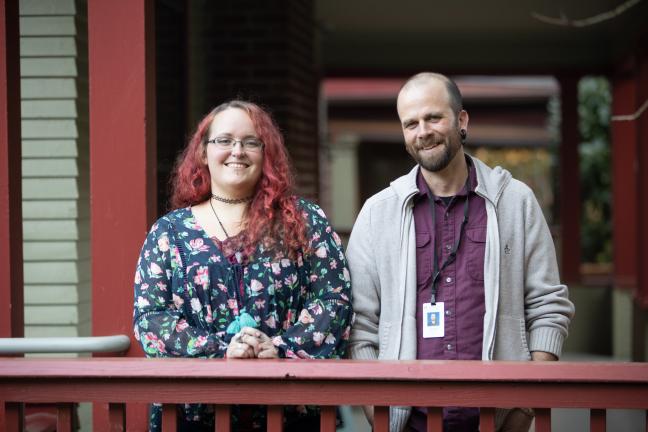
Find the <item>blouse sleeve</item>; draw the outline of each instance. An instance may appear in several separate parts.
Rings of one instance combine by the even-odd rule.
[[[350,299],[351,294],[350,277],[340,238],[332,229],[323,211],[317,206],[311,203],[303,203],[303,208],[307,222],[309,241],[308,249],[304,257],[306,261],[304,268],[308,269],[306,290],[302,290],[303,306],[296,322],[281,335],[274,339],[275,345],[279,347],[283,356],[291,358],[339,358],[344,356],[349,335],[353,314]]]
[[[151,229],[143,245],[136,269],[134,287],[134,334],[148,357],[223,357],[228,345],[220,338],[208,330],[197,326],[185,311],[190,307],[182,294],[184,289],[182,274],[183,270],[178,249],[171,239],[175,237],[169,234],[169,223],[163,223],[161,218]]]

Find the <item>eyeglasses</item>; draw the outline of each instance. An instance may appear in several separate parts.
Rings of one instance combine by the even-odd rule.
[[[216,137],[218,138],[211,139],[206,142],[209,144],[214,144],[220,149],[227,150],[231,150],[236,143],[240,143],[242,147],[245,151],[256,152],[261,151],[264,147],[264,143],[258,139],[253,137],[241,139],[236,139],[229,137]]]

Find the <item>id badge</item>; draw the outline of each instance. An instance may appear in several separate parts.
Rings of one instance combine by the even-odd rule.
[[[423,338],[433,338],[444,337],[444,302],[437,302],[436,304],[426,303],[423,304]]]

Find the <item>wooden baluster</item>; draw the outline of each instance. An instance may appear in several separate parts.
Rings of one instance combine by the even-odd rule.
[[[443,407],[427,407],[427,432],[443,432]]]
[[[335,432],[336,428],[336,406],[321,406],[320,409],[320,432]]]
[[[283,406],[277,405],[269,405],[267,408],[267,428],[268,432],[283,432]]]
[[[551,432],[551,409],[547,408],[543,408],[541,409],[535,409],[535,432]]]
[[[590,409],[590,432],[606,432],[606,409]]]
[[[2,405],[0,408],[0,430],[11,432],[22,432],[24,428],[24,406],[22,403],[10,402],[0,402]]]
[[[231,428],[231,424],[230,419],[231,419],[230,406],[228,405],[215,405],[215,432],[230,432]]]
[[[108,406],[109,418],[110,432],[126,432],[125,420],[126,422],[125,408],[125,404],[121,403],[109,403]]]
[[[56,405],[57,409],[57,432],[72,432],[72,423],[74,404],[70,403],[60,403]]]
[[[480,408],[480,432],[495,432],[495,408]]]
[[[374,425],[373,432],[389,432],[389,406],[374,406]]]
[[[162,432],[177,432],[177,409],[175,404],[163,404],[162,417]]]

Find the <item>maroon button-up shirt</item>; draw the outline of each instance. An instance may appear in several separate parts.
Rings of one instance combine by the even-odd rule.
[[[447,359],[480,360],[482,352],[483,320],[485,311],[484,288],[484,260],[487,218],[484,200],[474,192],[477,185],[476,172],[471,160],[465,157],[469,165],[468,190],[466,186],[455,196],[449,199],[432,196],[436,215],[436,226],[432,227],[429,190],[420,171],[417,178],[418,194],[415,198],[414,215],[417,249],[417,359]],[[437,283],[436,301],[444,303],[445,332],[443,337],[433,338],[423,338],[423,304],[430,302],[434,267],[433,263],[434,255],[433,245],[437,245],[438,269],[452,251],[459,237],[466,197],[468,201],[468,219],[455,261],[442,271]],[[444,429],[455,431],[479,431],[479,410],[472,408],[459,409],[450,407],[444,409]],[[426,430],[426,418],[425,409],[415,408],[408,424],[411,429],[422,432]]]

